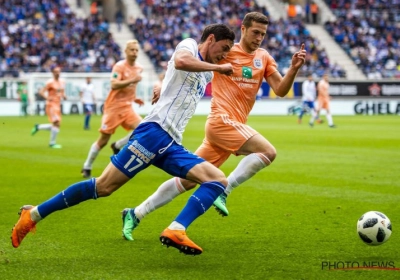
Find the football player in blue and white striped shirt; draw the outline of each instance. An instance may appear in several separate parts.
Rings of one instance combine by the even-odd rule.
[[[27,233],[35,229],[36,223],[56,211],[65,209],[87,200],[108,196],[121,187],[138,173],[151,165],[158,167],[173,176],[188,179],[201,185],[192,195],[183,210],[164,232],[159,236],[162,243],[176,248],[186,254],[196,255],[202,253],[202,249],[189,239],[186,234],[187,227],[197,218],[210,208],[214,201],[224,190],[227,184],[227,180],[223,172],[210,163],[185,149],[182,145],[182,135],[189,120],[195,112],[198,102],[204,94],[206,86],[213,78],[213,71],[228,75],[232,75],[233,69],[230,63],[218,64],[227,54],[233,46],[235,35],[231,29],[223,24],[208,25],[204,30],[199,44],[192,39],[188,38],[179,43],[169,62],[165,77],[162,83],[161,96],[152,111],[139,125],[134,131],[129,141],[120,152],[112,157],[109,164],[98,178],[92,178],[72,185],[63,191],[38,206],[26,205],[21,208],[20,218],[12,232],[12,246],[18,247]]]

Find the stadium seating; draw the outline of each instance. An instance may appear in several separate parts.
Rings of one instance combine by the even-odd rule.
[[[268,15],[268,11],[264,8],[257,6],[256,2],[248,0],[244,1],[236,0],[224,0],[220,1],[212,0],[186,1],[187,0],[167,1],[153,0],[155,1],[137,0],[145,17],[136,19],[134,23],[130,23],[130,28],[158,70],[164,69],[177,43],[184,38],[191,37],[198,40],[205,25],[218,22],[226,23],[234,30],[239,39],[240,33],[241,20],[247,12],[258,11]],[[267,49],[277,62],[281,73],[285,74],[289,66],[293,53],[299,49],[301,43],[305,42],[308,53],[307,63],[301,70],[298,76],[304,76],[310,71],[319,77],[328,69],[333,77],[345,77],[345,72],[340,66],[330,63],[325,51],[319,45],[319,41],[311,36],[301,20],[294,19],[292,20],[281,20],[271,23],[268,29],[266,38],[263,43],[262,47]]]
[[[108,31],[108,22],[99,14],[91,14],[86,20],[75,17],[65,0],[3,0],[0,9],[0,75],[18,76],[20,72],[47,72],[53,64],[61,65],[64,72],[109,72],[114,63],[121,58],[121,51]],[[324,28],[328,31],[369,78],[400,78],[400,25],[399,0],[325,0],[338,19],[334,22],[326,22]],[[145,17],[136,19],[129,26],[158,70],[164,69],[177,43],[184,38],[192,37],[198,40],[205,25],[221,21],[231,26],[239,39],[241,20],[247,12],[258,11],[268,15],[268,11],[251,0],[202,0],[196,1],[178,0],[172,1],[150,0],[131,0],[138,3]],[[309,71],[320,77],[328,69],[332,77],[345,77],[347,73],[339,66],[331,62],[318,40],[310,35],[301,17],[271,22],[263,45],[278,62],[280,72],[284,75],[290,64],[291,56],[304,41],[308,52],[307,64],[301,69],[299,76],[305,76]]]
[[[119,47],[113,40],[111,35],[108,31],[108,22],[97,13],[85,19],[78,19],[71,11],[65,0],[3,0],[0,9],[0,37],[3,50],[0,54],[0,76],[9,75],[17,77],[20,71],[29,72],[41,72],[48,71],[52,65],[57,64],[61,66],[64,72],[101,72],[110,71],[115,61],[120,59],[121,52]]]
[[[375,1],[357,0],[359,1],[341,0],[326,0],[326,2],[336,16],[338,20],[325,23],[325,28],[344,49],[348,54],[370,79],[391,78],[400,78],[400,8],[398,0],[391,0],[385,1],[381,0]]]

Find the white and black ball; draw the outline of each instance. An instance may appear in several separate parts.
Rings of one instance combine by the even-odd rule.
[[[369,211],[360,217],[357,223],[357,232],[362,241],[366,244],[374,246],[383,244],[390,238],[392,231],[392,226],[390,221],[388,217],[384,214],[380,212],[376,211]]]

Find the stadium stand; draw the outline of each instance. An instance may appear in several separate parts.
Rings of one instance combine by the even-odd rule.
[[[359,0],[355,1],[345,0],[325,0],[337,19],[334,21],[326,21],[325,28],[370,79],[395,78],[400,78],[400,0],[381,0],[375,1]]]
[[[108,31],[109,24],[100,13],[95,13],[84,19],[77,18],[68,5],[64,0],[2,0],[0,7],[0,29],[1,43],[4,52],[0,54],[0,76],[18,76],[20,71],[27,72],[47,72],[52,65],[56,64],[62,67],[63,72],[109,72],[113,65],[121,56],[121,51]]]
[[[132,31],[158,70],[163,70],[177,43],[181,40],[188,37],[199,39],[201,32],[205,25],[217,22],[221,22],[230,25],[240,39],[240,28],[241,20],[247,12],[258,11],[268,15],[268,11],[263,7],[258,6],[256,2],[249,0],[244,1],[236,0],[225,0],[221,1],[211,0],[192,1],[180,0],[168,2],[157,0],[152,1],[138,0],[137,1],[145,17],[136,19],[129,25]],[[267,49],[277,62],[281,73],[285,74],[290,62],[292,54],[297,51],[302,42],[306,43],[306,48],[309,54],[307,63],[302,69],[298,76],[304,76],[310,71],[320,77],[328,69],[333,77],[345,77],[346,73],[340,66],[329,61],[325,49],[321,48],[318,39],[312,37],[300,18],[272,21],[268,29],[268,33],[262,47]]]
[[[61,65],[64,72],[109,72],[114,62],[121,59],[121,48],[111,34],[115,28],[103,16],[99,7],[90,10],[90,14],[84,17],[73,12],[70,0],[1,0],[0,11],[0,76],[18,76],[20,72],[47,72],[53,64]],[[391,78],[400,78],[400,17],[399,0],[322,0],[335,16],[335,20],[320,23],[369,79]],[[189,37],[199,39],[201,31],[205,25],[216,22],[223,22],[231,26],[240,38],[240,19],[249,11],[259,11],[268,15],[269,10],[257,4],[265,1],[241,0],[201,0],[197,1],[177,0],[173,1],[149,0],[120,0],[124,2],[133,1],[140,9],[140,15],[135,18],[125,17],[125,21],[136,38],[141,42],[142,48],[158,71],[163,70],[177,43],[184,38]],[[277,19],[271,15],[271,23],[262,47],[266,48],[277,61],[281,73],[285,74],[290,62],[290,57],[298,48],[301,42],[305,42],[309,54],[307,63],[298,76],[303,76],[310,71],[320,77],[327,69],[333,77],[342,78],[347,76],[342,64],[338,65],[331,54],[327,45],[320,42],[320,37],[312,36],[305,16]],[[303,13],[307,12],[307,7],[303,6]]]

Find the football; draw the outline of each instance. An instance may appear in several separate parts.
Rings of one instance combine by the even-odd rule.
[[[366,244],[374,246],[383,244],[390,238],[392,231],[392,226],[390,221],[388,217],[384,214],[380,212],[376,211],[369,211],[360,217],[357,223],[357,232],[362,241]]]

